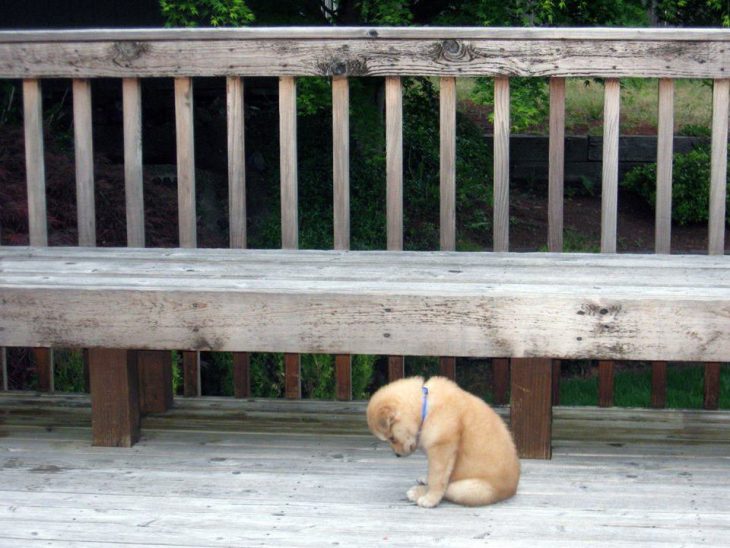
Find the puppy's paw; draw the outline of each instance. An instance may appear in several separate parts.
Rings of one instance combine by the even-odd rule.
[[[428,493],[418,498],[417,503],[418,507],[428,508],[432,508],[438,505],[441,499],[442,498],[431,493]]]
[[[413,502],[417,502],[421,498],[427,493],[427,487],[423,485],[416,485],[408,490],[406,495],[409,501]]]
[[[417,484],[420,485],[428,485],[427,477],[426,476],[422,476],[417,479]]]

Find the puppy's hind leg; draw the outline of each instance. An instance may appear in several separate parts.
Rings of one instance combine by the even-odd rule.
[[[488,481],[481,479],[466,479],[453,482],[448,485],[444,498],[457,504],[468,506],[480,506],[492,504],[509,497],[512,494],[499,493]]]

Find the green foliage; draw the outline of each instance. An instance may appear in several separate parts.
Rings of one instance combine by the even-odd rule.
[[[243,0],[160,0],[160,7],[166,22],[166,26],[173,27],[186,27],[209,26],[217,27],[228,26],[244,26],[254,21],[254,14]]]
[[[684,136],[707,137],[711,137],[711,130],[708,126],[700,124],[686,124],[679,129],[678,134]]]
[[[55,390],[59,392],[65,392],[78,393],[86,391],[86,382],[84,376],[83,352],[79,350],[74,350],[54,349],[54,382]]]
[[[402,0],[361,0],[359,4],[363,22],[366,22],[379,25],[385,25],[400,26],[410,24],[413,20],[413,13],[410,6],[410,2]]]
[[[656,7],[656,13],[659,19],[673,25],[694,26],[706,27],[711,26],[721,26],[726,27],[730,26],[730,2],[719,0],[658,0]]]
[[[514,132],[523,132],[531,127],[541,124],[547,118],[549,107],[549,89],[547,80],[539,78],[510,78],[510,121]],[[494,80],[490,78],[481,78],[476,78],[476,84],[472,92],[472,99],[475,103],[489,105],[494,104]],[[493,112],[488,119],[493,122]]]
[[[708,145],[699,146],[687,153],[678,153],[674,155],[672,194],[672,220],[681,225],[707,221],[709,212],[710,164],[710,149]],[[625,177],[622,186],[638,194],[653,208],[656,203],[656,163],[633,168]],[[727,209],[726,218],[730,221],[730,208]]]

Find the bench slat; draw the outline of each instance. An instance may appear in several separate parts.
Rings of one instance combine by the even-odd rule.
[[[23,96],[26,166],[28,205],[29,239],[31,246],[48,246],[46,196],[45,189],[46,183],[44,154],[43,121],[41,86],[39,80],[23,80]]]
[[[75,79],[72,84],[73,90],[74,140],[76,171],[78,243],[82,246],[96,246],[96,239],[95,206],[94,193],[94,168],[92,126],[92,110],[91,87],[90,81],[85,79]]]
[[[387,220],[387,250],[403,250],[403,143],[402,86],[400,77],[386,77],[385,82],[386,136],[386,182],[387,192],[386,196]]]
[[[601,251],[605,253],[616,253],[617,215],[618,183],[619,143],[620,84],[617,79],[610,79],[605,81],[604,105],[603,159],[602,164],[602,187],[601,194],[602,198],[601,217]]]
[[[144,205],[143,186],[142,127],[141,88],[139,79],[133,78],[127,78],[122,81],[123,101],[124,166],[125,181],[127,245],[140,248],[145,246]]]
[[[494,79],[494,181],[493,186],[494,197],[493,246],[494,251],[505,252],[509,250],[509,150],[510,128],[510,91],[508,78],[500,77]]]
[[[560,252],[563,248],[563,212],[564,190],[564,161],[565,139],[565,78],[560,78],[550,78],[549,167],[548,218],[548,250],[552,252]]]
[[[211,350],[400,354],[456,356],[489,356],[667,360],[678,361],[722,361],[730,352],[730,262],[726,257],[638,256],[564,256],[549,254],[529,254],[516,261],[498,254],[471,253],[317,252],[275,252],[216,250],[211,256],[229,256],[229,275],[186,271],[202,265],[200,251],[175,250],[173,258],[149,254],[145,267],[127,275],[122,272],[136,262],[119,261],[119,254],[144,255],[143,250],[68,249],[36,250],[3,248],[0,263],[0,346],[48,346]],[[43,258],[53,253],[75,270],[65,277],[62,265]],[[102,268],[105,253],[121,272]],[[252,260],[263,256],[277,261],[281,268],[272,269],[270,262]],[[629,259],[636,265],[645,262],[646,268],[624,266]],[[85,266],[79,257],[94,255]],[[186,262],[195,252],[197,260]]]
[[[670,79],[660,79],[658,93],[658,129],[657,152],[657,184],[655,222],[655,253],[667,254],[671,252],[672,174],[673,168],[674,112],[674,81]]]
[[[711,179],[709,217],[709,253],[720,255],[724,254],[725,218],[727,174],[728,132],[728,116],[730,97],[730,79],[720,79],[714,81],[713,97],[712,141],[711,150]]]

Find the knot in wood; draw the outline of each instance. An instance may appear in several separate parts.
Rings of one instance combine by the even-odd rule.
[[[144,43],[135,41],[128,42],[117,42],[113,44],[111,55],[114,64],[126,66],[143,55],[148,51],[148,45]]]
[[[317,64],[318,71],[324,76],[366,76],[368,73],[367,61],[359,59],[347,59],[335,58],[321,62]]]
[[[448,39],[438,43],[436,50],[436,57],[450,62],[471,61],[474,57],[473,49],[470,44],[453,39]]]

